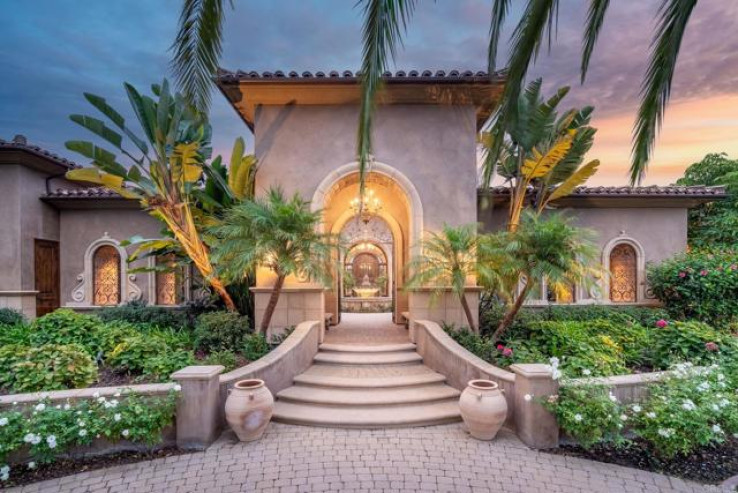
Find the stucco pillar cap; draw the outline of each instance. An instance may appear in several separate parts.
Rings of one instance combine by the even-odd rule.
[[[529,379],[552,379],[553,371],[550,365],[544,364],[514,364],[509,367],[509,369],[516,374]]]
[[[179,370],[171,375],[171,378],[175,380],[208,380],[221,373],[224,371],[225,367],[221,365],[215,365],[209,366],[197,365],[195,366],[188,366]]]

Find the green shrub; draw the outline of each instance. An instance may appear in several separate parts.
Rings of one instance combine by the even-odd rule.
[[[170,328],[178,330],[190,329],[191,325],[186,312],[178,308],[169,308],[158,306],[146,306],[144,302],[137,301],[114,307],[107,307],[99,311],[99,317],[104,321],[121,321],[136,324],[146,324],[166,328]]]
[[[89,445],[98,435],[112,442],[124,440],[152,445],[161,441],[162,430],[173,421],[176,402],[176,392],[172,391],[168,396],[154,397],[129,394],[109,400],[102,397],[95,400],[81,400],[54,407],[49,401],[43,401],[34,405],[34,412],[29,413],[18,407],[0,412],[0,420],[7,424],[0,426],[0,465],[5,464],[10,454],[25,450],[31,460],[40,463],[50,462],[67,453],[74,447]],[[9,475],[14,476],[11,468]]]
[[[240,349],[244,344],[244,338],[249,333],[250,327],[248,318],[241,316],[236,313],[222,311],[206,313],[198,316],[195,327],[196,348],[208,352],[214,351],[231,350]]]
[[[166,354],[172,350],[169,347],[162,339],[155,337],[140,335],[127,337],[110,352],[106,356],[106,361],[110,366],[118,371],[123,371],[131,373],[142,373],[148,360]]]
[[[47,344],[36,347],[8,346],[0,350],[0,370],[4,373],[0,377],[2,384],[14,392],[32,392],[44,390],[60,390],[70,388],[86,387],[97,380],[98,374],[96,364],[80,345],[61,345]],[[9,350],[15,353],[10,355]]]
[[[653,359],[655,367],[664,369],[673,364],[684,362],[690,362],[701,365],[709,364],[724,358],[732,358],[738,355],[738,341],[735,336],[728,333],[720,332],[705,323],[694,321],[686,322],[671,322],[663,328],[657,328],[652,331],[652,343]]]
[[[96,343],[103,355],[110,353],[122,342],[127,338],[136,336],[141,334],[140,330],[134,325],[130,323],[121,321],[112,321],[97,326],[95,337]]]
[[[217,351],[209,354],[206,358],[202,360],[200,364],[205,365],[221,365],[225,367],[226,372],[230,371],[238,367],[238,357],[236,353],[232,351]]]
[[[16,324],[8,325],[0,323],[0,346],[15,344],[27,345],[31,345],[30,335],[31,335],[29,326],[25,324]]]
[[[97,331],[101,324],[100,319],[95,316],[80,314],[68,309],[60,309],[41,317],[32,322],[30,327],[31,335],[31,341],[33,345],[54,344],[58,345],[79,344],[91,355],[95,357],[99,350],[96,339]]]
[[[145,360],[143,364],[142,371],[143,375],[157,381],[169,381],[171,374],[187,366],[193,365],[196,362],[192,351],[176,350],[150,357]]]
[[[649,268],[649,280],[653,293],[663,304],[673,318],[684,319],[694,318],[714,324],[723,324],[738,319],[738,252],[728,251],[719,253],[692,252],[678,256]]]
[[[558,396],[543,399],[542,404],[546,407],[556,416],[559,426],[571,437],[584,447],[588,448],[597,443],[604,442],[623,443],[622,430],[628,418],[624,414],[624,409],[605,387],[594,385],[573,385],[560,387]]]
[[[246,359],[250,361],[254,361],[269,353],[271,348],[264,336],[260,334],[249,334],[244,339],[243,346],[243,354]]]
[[[22,325],[26,323],[25,316],[19,311],[14,309],[8,308],[0,308],[0,326],[5,325]]]

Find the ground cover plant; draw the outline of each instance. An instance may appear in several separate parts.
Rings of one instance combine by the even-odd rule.
[[[109,399],[103,396],[88,400],[71,401],[58,405],[44,399],[29,407],[15,405],[0,412],[0,486],[16,474],[16,470],[36,469],[40,464],[49,464],[75,448],[92,444],[94,440],[102,438],[110,442],[126,441],[152,446],[161,441],[162,430],[173,422],[178,388],[176,385],[168,395],[155,397],[138,395],[130,392],[119,393]],[[14,460],[24,456],[21,464],[11,466],[8,462],[12,453]]]
[[[191,364],[222,364],[227,371],[259,358],[270,351],[281,339],[270,342],[263,336],[255,333],[249,319],[232,312],[208,312],[200,314],[191,324],[186,317],[171,310],[140,306],[124,306],[101,311],[101,316],[81,314],[68,309],[61,309],[39,318],[28,324],[13,318],[13,324],[0,324],[0,393],[10,393],[57,390],[95,386],[167,381],[173,372]]]

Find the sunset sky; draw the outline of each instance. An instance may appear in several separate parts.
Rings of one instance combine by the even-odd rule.
[[[0,138],[8,139],[21,132],[32,142],[78,161],[79,157],[64,150],[63,141],[88,136],[68,120],[68,114],[91,111],[82,97],[83,90],[107,97],[117,108],[128,109],[121,83],[126,80],[143,89],[167,75],[168,48],[174,37],[180,2],[176,0],[128,0],[124,2],[90,0],[3,0],[0,21]],[[594,126],[600,128],[590,158],[599,158],[603,164],[591,184],[626,184],[630,153],[630,137],[656,9],[661,0],[623,0],[613,1],[585,84],[580,86],[578,73],[582,26],[588,2],[584,0],[561,0],[558,34],[551,53],[542,52],[531,74],[543,77],[547,94],[563,84],[573,86],[564,106],[595,105]],[[724,152],[738,158],[738,29],[738,1],[712,0],[698,3],[684,41],[665,124],[645,184],[668,184],[680,177],[685,167],[710,152]],[[235,10],[228,9],[223,66],[230,69],[257,70],[355,70],[360,66],[361,17],[354,0],[234,0]],[[394,68],[405,69],[484,69],[491,0],[421,0]],[[248,131],[219,93],[214,95],[213,117],[215,150],[227,153],[235,137],[242,134],[252,141]],[[507,26],[506,40],[524,2],[519,0]]]

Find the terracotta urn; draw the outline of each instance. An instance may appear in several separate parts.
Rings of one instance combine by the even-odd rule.
[[[502,391],[496,382],[481,379],[469,381],[467,386],[460,396],[459,407],[462,418],[472,437],[481,440],[492,440],[496,435],[504,423],[507,415],[507,403]]]
[[[230,392],[225,404],[225,411],[226,419],[229,425],[241,441],[247,442],[261,438],[272,416],[274,404],[274,398],[262,379],[248,379],[236,382]]]

